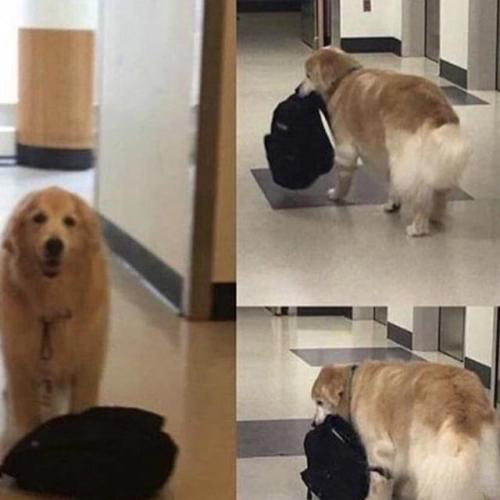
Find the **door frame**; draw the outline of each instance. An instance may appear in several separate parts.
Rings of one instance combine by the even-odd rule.
[[[191,247],[191,263],[188,275],[188,285],[184,299],[186,315],[190,320],[208,320],[213,318],[214,296],[213,275],[214,267],[217,187],[221,152],[219,147],[222,134],[221,123],[224,97],[223,88],[223,80],[226,62],[231,59],[233,67],[236,56],[236,2],[229,0],[204,0],[203,39],[202,45],[201,82],[196,141],[196,171],[193,189],[193,209]]]
[[[425,0],[425,16],[424,27],[425,25],[424,32],[424,52],[425,58],[439,64],[440,58],[440,49],[438,56],[436,60],[428,56],[428,28],[429,30],[428,21],[428,9],[430,0]],[[441,0],[437,0],[439,3],[439,14],[441,9]],[[439,27],[439,35],[441,38],[441,30]]]
[[[464,346],[463,355],[463,359],[456,358],[456,357],[448,353],[441,350],[441,346],[442,324],[442,314],[444,309],[448,309],[451,307],[439,307],[438,340],[438,346],[437,350],[441,353],[446,355],[459,362],[463,363],[465,359],[465,330],[467,311],[467,307],[458,306],[458,308],[464,310],[464,327],[462,333],[462,345]]]

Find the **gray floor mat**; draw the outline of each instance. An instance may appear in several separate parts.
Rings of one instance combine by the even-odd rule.
[[[284,209],[331,206],[336,207],[348,205],[380,205],[386,202],[388,194],[387,184],[377,178],[362,167],[355,174],[350,192],[345,200],[339,203],[328,199],[327,192],[333,185],[333,172],[322,176],[310,187],[304,190],[288,190],[274,183],[270,170],[266,168],[258,169],[252,169],[252,174],[267,200],[273,209]],[[457,187],[450,195],[450,201],[472,200],[470,196]]]
[[[303,441],[306,434],[311,428],[314,410],[311,404],[311,419],[303,419],[269,420],[247,421],[241,421],[237,423],[238,441],[238,445],[237,458],[271,457],[280,456],[299,456],[304,455]]]
[[[294,354],[311,366],[320,367],[332,364],[357,364],[367,360],[388,361],[424,361],[422,358],[404,349],[397,347],[391,347],[361,348],[357,347],[355,348],[325,348],[293,349],[291,350]]]
[[[452,86],[442,86],[441,88],[447,97],[449,101],[452,105],[458,106],[473,105],[489,105],[489,103],[469,93],[458,87]]]

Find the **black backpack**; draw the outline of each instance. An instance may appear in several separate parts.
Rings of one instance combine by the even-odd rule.
[[[279,104],[274,111],[271,126],[271,133],[265,136],[264,141],[267,158],[274,182],[283,187],[294,190],[307,188],[320,176],[329,172],[333,167],[335,155],[332,145],[325,131],[319,112],[321,111],[328,121],[328,111],[322,98],[314,92],[304,97],[299,96],[298,88],[295,93]]]
[[[88,500],[142,500],[150,498],[163,486],[172,473],[177,453],[177,447],[170,437],[161,431],[164,421],[161,416],[138,409],[101,407],[91,409],[79,415],[67,415],[50,420],[23,438],[8,454],[0,470],[1,474],[11,477],[21,489],[34,492]]]
[[[365,451],[358,435],[350,423],[337,416],[329,415],[324,422],[313,429],[306,436],[304,444],[307,460],[307,469],[301,473],[302,478],[308,489],[308,499],[313,492],[320,500],[365,500],[369,492],[370,479],[368,464]]]

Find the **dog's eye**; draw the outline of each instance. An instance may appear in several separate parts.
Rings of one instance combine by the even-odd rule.
[[[319,400],[317,402],[316,400],[316,404],[319,406],[323,406],[323,402]]]
[[[67,216],[63,219],[63,223],[68,227],[72,227],[75,226],[76,222],[76,221],[73,217],[69,216]]]
[[[47,221],[47,217],[44,213],[40,212],[37,212],[33,217],[33,222],[37,224],[42,224],[46,222]]]

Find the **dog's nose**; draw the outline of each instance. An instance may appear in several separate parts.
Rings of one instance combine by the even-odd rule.
[[[46,252],[49,257],[55,258],[60,256],[64,248],[64,244],[63,244],[62,240],[56,237],[51,237],[45,244],[45,248]]]

